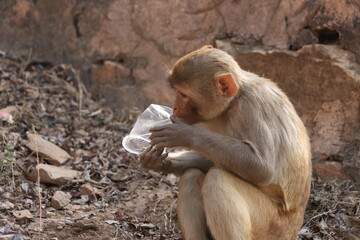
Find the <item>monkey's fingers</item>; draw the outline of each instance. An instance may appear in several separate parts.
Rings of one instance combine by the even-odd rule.
[[[164,160],[168,157],[168,153],[167,152],[163,154],[160,156],[161,159]]]
[[[161,160],[161,156],[163,152],[163,148],[162,150],[161,148],[157,149],[156,150],[155,145],[151,150],[146,156],[146,163],[149,168],[154,169],[156,170],[158,167]]]
[[[175,147],[175,145],[170,142],[160,142],[156,144],[155,143],[155,148],[158,149],[162,149],[168,147]]]
[[[164,150],[163,148],[156,149],[155,146],[153,150],[154,152],[154,156],[158,158],[161,156]]]
[[[153,148],[153,145],[152,145],[148,147],[143,149],[143,152],[139,155],[140,157],[145,155],[150,152]]]
[[[164,171],[165,171],[171,168],[172,164],[172,161],[168,159],[166,159],[168,156],[167,152],[166,154],[162,155],[161,158],[161,163],[162,161],[161,166]]]
[[[157,137],[159,138],[155,138],[151,140],[151,143],[156,147],[153,147],[157,150],[164,149],[166,147],[173,147],[169,145],[169,138],[167,137]]]
[[[169,129],[169,126],[170,128],[172,124],[165,124],[167,125],[156,126],[151,128],[149,131],[152,133],[165,130],[168,129]]]
[[[171,134],[170,130],[165,129],[165,130],[160,131],[156,132],[154,132],[150,135],[149,139],[151,140],[166,136],[170,135]]]
[[[152,150],[155,147],[152,145],[148,147],[140,154],[139,155],[141,165],[145,168],[149,168],[149,164],[151,159],[151,154],[150,154]]]

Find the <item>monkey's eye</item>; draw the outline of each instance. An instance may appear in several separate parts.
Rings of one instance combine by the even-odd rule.
[[[186,98],[187,96],[181,92],[179,91],[176,92],[183,98]]]

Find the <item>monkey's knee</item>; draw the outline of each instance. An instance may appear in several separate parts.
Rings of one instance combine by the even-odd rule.
[[[223,170],[217,168],[213,168],[209,170],[204,179],[202,190],[203,194],[208,196],[212,194],[216,195],[217,193],[214,192],[226,190],[223,188],[226,187],[227,183],[226,184],[227,178],[227,172]]]
[[[201,170],[192,168],[191,169],[187,169],[182,175],[180,179],[179,186],[180,189],[184,187],[194,186],[195,187],[201,187],[203,183],[205,176],[205,175]]]
[[[202,193],[201,191],[205,175],[204,174],[201,170],[195,169],[187,169],[183,174],[180,179],[179,184],[179,195],[178,208],[187,207],[189,207],[185,205],[193,204],[197,205],[202,208]]]

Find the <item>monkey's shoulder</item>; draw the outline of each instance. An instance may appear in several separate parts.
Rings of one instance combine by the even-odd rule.
[[[262,103],[266,105],[273,104],[291,104],[286,94],[278,87],[276,83],[268,79],[260,78],[255,80],[249,81],[244,84],[244,87],[240,97],[242,99],[257,103]]]

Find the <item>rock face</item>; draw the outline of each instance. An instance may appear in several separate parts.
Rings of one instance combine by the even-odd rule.
[[[217,43],[220,48],[227,48],[219,39],[241,47],[228,49],[234,55],[244,69],[274,79],[289,96],[308,128],[315,156],[339,156],[346,173],[360,182],[359,86],[360,38],[360,2],[356,0],[339,1],[327,0],[271,0],[261,1],[243,0],[239,1],[211,0],[142,1],[138,0],[76,1],[17,0],[4,2],[0,10],[2,18],[0,22],[0,50],[14,54],[29,57],[35,62],[71,63],[80,71],[82,79],[95,95],[103,96],[118,112],[135,107],[143,109],[150,103],[170,104],[174,96],[166,83],[167,71],[180,56],[204,45]]]
[[[173,98],[165,83],[167,71],[178,57],[205,44],[213,44],[215,39],[228,39],[237,44],[270,46],[282,49],[298,49],[304,45],[313,43],[336,44],[354,53],[358,61],[360,54],[360,40],[359,17],[360,3],[356,0],[340,1],[276,0],[256,1],[248,0],[236,1],[214,0],[201,0],[197,1],[185,0],[168,1],[112,0],[104,2],[92,1],[51,1],[41,0],[35,1],[17,0],[15,1],[6,1],[0,11],[3,19],[0,23],[1,49],[18,55],[31,56],[32,61],[59,63],[73,63],[81,72],[81,76],[93,91],[103,96],[117,109],[134,106],[145,107],[149,102],[160,103],[168,103]],[[100,74],[110,68],[109,74]]]

